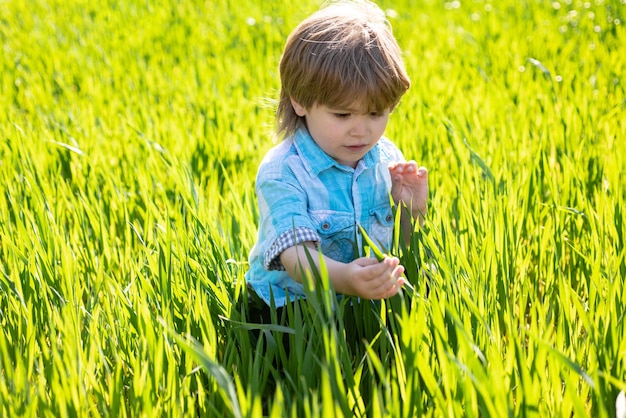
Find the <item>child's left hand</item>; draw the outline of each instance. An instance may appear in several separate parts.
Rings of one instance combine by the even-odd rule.
[[[412,212],[414,218],[422,218],[426,214],[428,194],[428,170],[424,167],[419,167],[415,161],[412,160],[407,162],[390,163],[389,170],[392,181],[392,186],[391,193],[395,203],[403,202]]]

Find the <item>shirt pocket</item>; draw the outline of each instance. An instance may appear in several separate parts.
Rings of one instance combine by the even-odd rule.
[[[358,252],[355,252],[355,235],[356,233],[354,215],[350,212],[345,212],[325,210],[310,211],[311,218],[321,239],[321,250],[323,254],[337,261],[347,263],[355,259]]]
[[[372,209],[370,211],[369,224],[367,230],[369,236],[373,243],[377,245],[379,249],[388,253],[392,243],[394,224],[394,216],[390,205],[378,208]]]

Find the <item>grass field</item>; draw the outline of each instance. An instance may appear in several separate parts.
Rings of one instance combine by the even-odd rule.
[[[253,180],[262,155],[272,146],[273,103],[279,89],[277,65],[285,38],[295,25],[319,6],[319,0],[289,1],[59,0],[0,0],[0,416],[282,416],[613,417],[617,393],[626,388],[626,29],[626,0],[382,1],[403,51],[413,86],[393,114],[386,134],[411,158],[430,168],[431,200],[425,226],[414,233],[409,247],[392,249],[402,259],[415,290],[382,303],[335,301],[322,273],[308,311],[292,316],[289,328],[266,327],[258,345],[251,341],[242,296],[248,253],[256,238],[257,214]],[[285,355],[281,337],[286,332],[292,340],[290,356]],[[355,345],[345,335],[354,331],[364,338]],[[355,327],[344,327],[344,316],[355,316]]]

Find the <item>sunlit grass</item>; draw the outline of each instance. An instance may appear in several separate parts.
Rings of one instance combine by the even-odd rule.
[[[9,1],[0,2],[0,337],[0,413],[4,416],[333,416],[613,416],[615,397],[626,385],[625,301],[626,109],[624,53],[626,6],[623,1],[383,2],[402,48],[413,85],[391,117],[387,133],[409,157],[429,167],[431,198],[425,224],[414,233],[409,246],[398,245],[391,250],[401,257],[413,289],[385,302],[334,299],[322,268],[306,309],[291,311],[288,326],[262,326],[258,342],[249,334],[243,278],[258,224],[253,180],[259,161],[272,144],[272,105],[279,89],[276,67],[286,35],[320,3],[255,2],[45,1]],[[291,341],[288,356],[282,343],[285,333]]]

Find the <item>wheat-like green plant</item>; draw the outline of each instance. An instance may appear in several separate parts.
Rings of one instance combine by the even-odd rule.
[[[258,222],[254,188],[255,169],[272,142],[273,106],[279,87],[277,65],[287,34],[322,2],[248,1],[160,1],[4,0],[0,5],[0,416],[579,416],[612,417],[618,392],[626,389],[625,289],[626,123],[625,75],[626,5],[623,0],[485,1],[380,0],[402,48],[413,85],[391,117],[387,132],[407,156],[428,167],[431,194],[426,222],[409,237],[397,235],[392,248],[379,248],[401,258],[411,290],[385,301],[336,298],[323,267],[313,274],[306,304],[286,310],[286,322],[262,325],[250,323],[244,277]],[[379,243],[364,242],[374,253]]]

